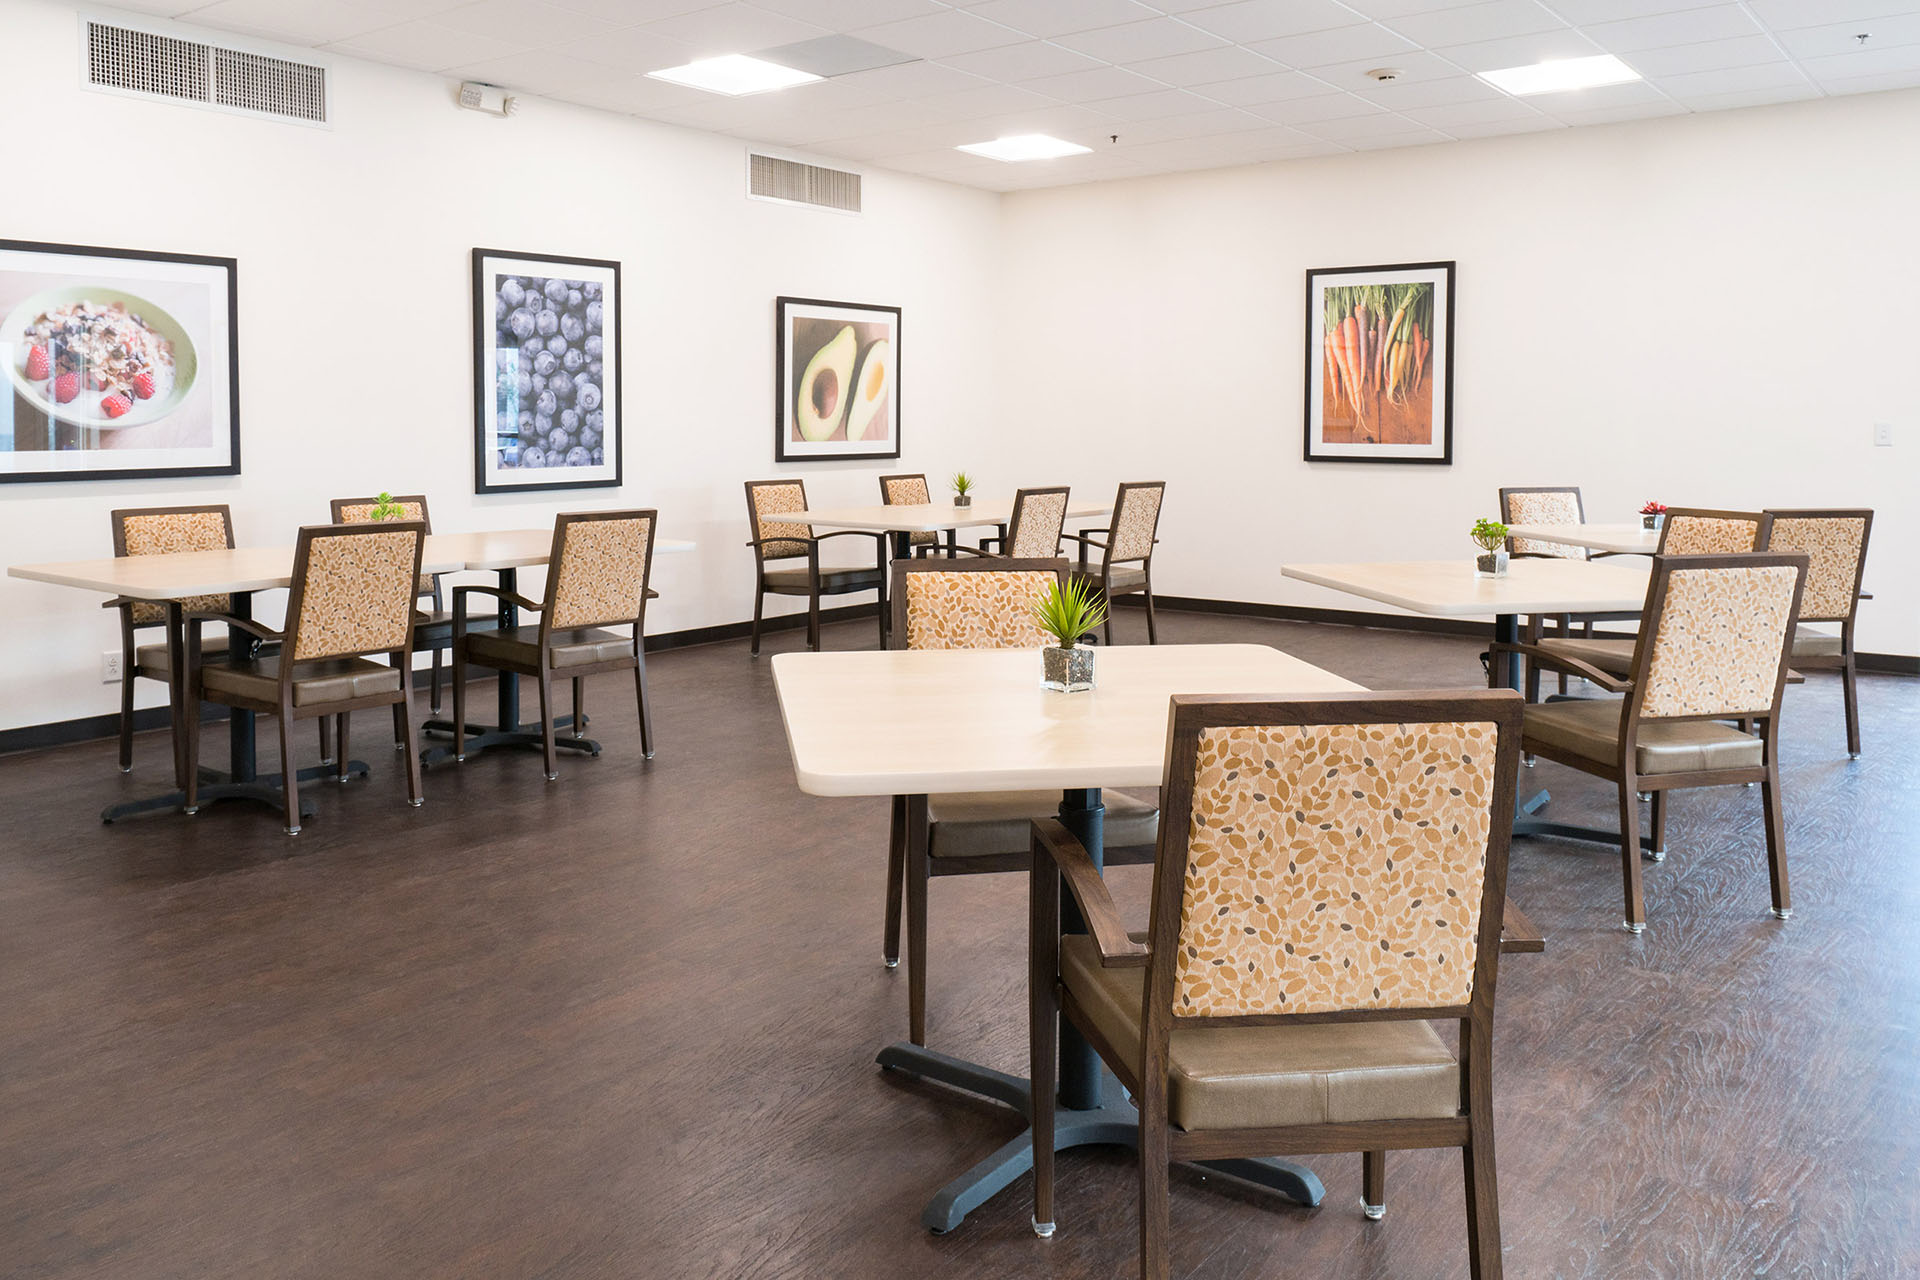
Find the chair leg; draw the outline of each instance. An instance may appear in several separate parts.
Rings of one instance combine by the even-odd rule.
[[[557,756],[555,740],[554,718],[552,712],[553,695],[551,674],[542,655],[540,672],[537,683],[541,719],[545,777],[549,781],[557,780]]]
[[[1847,732],[1847,747],[1850,758],[1858,759],[1862,752],[1859,719],[1855,662],[1852,654],[1848,653],[1841,673]]]
[[[443,662],[442,650],[436,648],[431,652],[430,711],[433,715],[438,716],[442,706],[442,684]]]
[[[297,758],[293,741],[294,721],[290,707],[282,706],[277,713],[281,749],[282,783],[285,806],[285,833],[290,836],[297,836],[301,829]]]
[[[899,965],[899,943],[906,860],[905,845],[906,797],[893,796],[891,805],[883,948],[883,962],[891,970]]]
[[[1761,786],[1774,915],[1782,921],[1791,917],[1791,901],[1785,853],[1785,833],[1777,761],[1773,759],[1773,743],[1768,742],[1768,762],[1766,776]]]
[[[343,712],[337,716],[337,736],[336,781],[342,783],[348,781],[350,713]],[[400,704],[396,702],[397,733],[404,735],[406,727],[406,723],[400,710]]]
[[[876,616],[878,620],[878,641],[880,649],[884,650],[888,648],[890,636],[889,631],[889,612],[885,589],[883,587],[876,595]]]
[[[334,763],[336,756],[333,740],[333,718],[329,716],[322,716],[317,719],[320,756],[322,765]]]
[[[821,649],[820,626],[820,593],[816,591],[809,595],[809,606],[807,636],[810,651],[817,652]]]
[[[926,1043],[927,903],[930,876],[928,863],[930,831],[926,796],[913,796],[908,799],[905,813],[907,934],[909,981],[910,1042],[920,1046]]]
[[[1502,1267],[1490,1079],[1490,1031],[1483,1027],[1472,1032],[1463,1027],[1462,1036],[1472,1042],[1463,1065],[1468,1073],[1469,1140],[1462,1150],[1471,1280],[1501,1280]]]
[[[650,759],[654,757],[655,751],[647,688],[645,655],[643,651],[636,655],[635,678],[643,758]]]
[[[1655,862],[1664,861],[1667,853],[1666,838],[1667,805],[1669,792],[1665,789],[1656,789],[1651,794],[1651,842],[1650,855]]]
[[[1113,643],[1111,605],[1109,601],[1109,610],[1103,625],[1103,643],[1110,648]]]
[[[760,653],[760,638],[764,599],[764,588],[756,589],[754,610],[750,634],[750,656],[758,657]]]
[[[189,690],[183,713],[183,723],[175,728],[184,738],[184,812],[190,815],[196,813],[198,808],[198,782],[200,743],[200,702],[197,688]]]
[[[467,667],[464,648],[456,645],[452,655],[451,689],[453,709],[452,720],[454,732],[454,759],[458,762],[464,762],[465,707],[466,701]]]
[[[1140,1190],[1140,1260],[1142,1280],[1168,1280],[1170,1269],[1170,1148],[1165,1084],[1156,1088],[1150,1083],[1136,1103],[1140,1105],[1138,1143]]]
[[[1637,779],[1630,771],[1619,782],[1619,799],[1625,904],[1625,927],[1636,935],[1645,929],[1645,912],[1640,865],[1641,857],[1637,803]]]
[[[1368,1220],[1381,1220],[1385,1214],[1384,1189],[1386,1152],[1382,1150],[1363,1151],[1363,1213]]]
[[[405,750],[407,746],[406,735],[407,720],[402,709],[401,702],[397,701],[391,707],[394,745],[396,751]],[[396,670],[400,671],[402,699],[410,696],[411,669],[401,664],[405,661],[396,653],[393,659]]]
[[[1152,590],[1149,582],[1144,591],[1147,625],[1150,645],[1157,645],[1157,634],[1154,598]]]
[[[577,738],[584,736],[585,721],[584,698],[584,679],[576,676],[572,681],[572,736]]]
[[[405,753],[408,788],[408,804],[413,807],[419,807],[423,802],[422,770],[419,753],[409,748]],[[414,715],[409,698],[403,697],[399,704],[402,710],[406,740],[410,745],[415,739]]]
[[[134,701],[134,684],[135,678],[131,653],[123,648],[121,671],[122,675],[121,708],[118,730],[119,746],[118,769],[124,773],[130,772],[132,767]],[[184,725],[176,724],[170,727],[170,732],[177,734],[184,731]]]
[[[1043,960],[1035,956],[1030,977],[1030,1055],[1032,1163],[1034,1183],[1033,1227],[1036,1235],[1049,1239],[1057,1229],[1054,1205],[1055,1127],[1055,1101],[1058,1093],[1057,1064],[1058,1011],[1051,974],[1042,977]],[[1051,913],[1057,928],[1057,903]],[[1035,936],[1033,947],[1040,950],[1040,938]]]

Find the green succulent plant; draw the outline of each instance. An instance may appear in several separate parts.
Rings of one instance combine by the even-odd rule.
[[[378,496],[369,514],[370,520],[377,521],[402,520],[407,518],[406,508],[394,499],[390,492],[382,491]]]
[[[956,495],[964,497],[974,488],[974,480],[964,471],[959,471],[952,477],[951,484]]]
[[[1085,579],[1070,579],[1063,588],[1058,581],[1050,582],[1044,592],[1037,597],[1031,607],[1032,615],[1042,630],[1055,638],[1061,647],[1072,647],[1085,635],[1101,626],[1107,619],[1108,606],[1095,584]]]
[[[1488,553],[1500,550],[1509,535],[1508,526],[1502,522],[1482,518],[1476,521],[1469,534],[1472,540]]]

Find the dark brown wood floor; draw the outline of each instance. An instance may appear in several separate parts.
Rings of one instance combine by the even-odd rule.
[[[320,815],[293,841],[265,809],[236,804],[100,827],[96,809],[163,781],[165,740],[147,734],[126,780],[105,742],[0,760],[0,1271],[7,1277],[671,1277],[1124,1276],[1134,1264],[1133,1158],[1117,1150],[1063,1158],[1056,1239],[1033,1238],[1026,1179],[947,1238],[917,1227],[926,1194],[1018,1130],[1006,1114],[876,1070],[872,1053],[905,1030],[905,979],[878,964],[886,802],[814,800],[794,787],[765,663],[737,644],[663,653],[653,661],[660,755],[644,763],[621,680],[590,692],[603,758],[561,760],[561,781],[544,783],[535,756],[499,754],[427,773],[427,806],[410,811],[377,715],[355,726],[371,780],[315,789]],[[1866,759],[1846,761],[1836,681],[1818,675],[1789,692],[1784,760],[1796,916],[1770,920],[1757,790],[1682,793],[1672,804],[1672,858],[1647,870],[1651,925],[1641,939],[1621,932],[1617,854],[1599,847],[1532,841],[1517,848],[1511,890],[1551,937],[1549,952],[1503,962],[1494,1065],[1507,1274],[1519,1277],[1896,1277],[1920,1273],[1920,680],[1863,678]],[[1391,1159],[1386,1221],[1361,1220],[1359,1157],[1314,1158],[1329,1194],[1311,1213],[1188,1174],[1174,1184],[1175,1273],[1191,1277],[1464,1277],[1463,1206],[1457,1155],[1409,1152]],[[1024,885],[1011,876],[935,882],[931,1043],[1017,1071],[1024,1060]],[[1326,627],[1169,615],[1167,639],[1265,641],[1377,688],[1467,686],[1479,677],[1472,641]],[[1614,804],[1605,785],[1542,763],[1556,815],[1606,823]],[[1130,867],[1114,881],[1137,909],[1148,873]],[[831,646],[866,644],[865,623],[830,628]]]

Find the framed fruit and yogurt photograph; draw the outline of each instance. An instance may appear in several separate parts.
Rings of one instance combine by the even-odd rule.
[[[776,462],[833,459],[891,459],[900,457],[900,307],[782,296],[777,299],[776,350]]]
[[[240,464],[238,397],[236,266],[235,259],[125,249],[0,240],[0,363],[5,365],[7,387],[0,394],[0,482],[45,482],[239,474]]]
[[[619,262],[477,248],[472,250],[475,358],[475,486],[478,493],[614,487],[622,481]]]
[[[1307,271],[1305,460],[1313,461],[1451,464],[1454,261],[1311,270]]]

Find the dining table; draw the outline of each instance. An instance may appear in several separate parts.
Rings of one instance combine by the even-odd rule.
[[[1060,792],[1059,819],[1086,849],[1096,869],[1103,867],[1103,787],[1158,787],[1163,779],[1171,697],[1178,694],[1253,695],[1265,698],[1361,691],[1361,686],[1278,650],[1255,643],[1100,647],[1094,689],[1066,694],[1042,689],[1042,659],[1038,649],[803,652],[776,655],[772,670],[796,780],[802,792],[822,797],[901,796],[923,803],[927,795],[1026,790]],[[1135,1145],[1138,1114],[1089,1044],[1064,1020],[1060,1029],[1060,1082],[1055,1107],[1055,1150],[1095,1145]],[[1029,1119],[1034,1104],[1028,1079],[907,1041],[880,1050],[878,1065],[995,1101]],[[926,1203],[921,1223],[937,1233],[953,1230],[972,1211],[1031,1167],[1031,1129],[953,1177]],[[1267,1187],[1301,1204],[1319,1204],[1325,1190],[1313,1172],[1286,1160],[1208,1161],[1210,1169]],[[1541,941],[1516,906],[1507,918],[1515,950],[1539,950]],[[1067,929],[1084,929],[1069,898],[1061,907]]]
[[[228,594],[236,617],[251,618],[253,593],[291,586],[295,554],[293,545],[275,545],[14,565],[6,571],[12,577],[162,604],[167,610],[165,629],[170,658],[169,706],[176,725],[184,713],[185,694],[183,597]],[[494,570],[509,591],[519,568],[547,563],[554,535],[549,528],[427,535],[422,546],[421,573],[437,574],[474,570]],[[261,775],[257,772],[255,713],[238,707],[230,711],[228,766],[225,771],[202,767],[199,804],[244,798],[279,807],[281,774]],[[185,755],[180,734],[174,734],[174,789],[107,805],[100,816],[107,824],[139,813],[185,808]],[[498,693],[499,723],[469,730],[492,735],[492,743],[541,739],[520,724],[517,679],[502,671]],[[339,776],[339,767],[331,764],[295,771],[296,781]],[[695,544],[685,540],[657,539],[655,553],[692,550]],[[514,607],[502,600],[497,625],[515,625]],[[370,771],[363,761],[349,761],[346,775],[363,777]],[[429,720],[427,728],[450,737],[451,722]],[[450,748],[434,747],[422,759],[438,759],[451,754]],[[302,814],[311,817],[312,804],[302,801]],[[570,746],[579,741],[568,735],[560,743]]]
[[[1661,531],[1636,523],[1583,523],[1561,524],[1517,524],[1508,526],[1509,537],[1562,545],[1575,546],[1616,555],[1653,555],[1659,550]]]
[[[911,554],[911,536],[916,533],[953,533],[964,528],[1006,526],[1012,518],[1012,499],[977,499],[964,506],[947,502],[829,507],[810,507],[799,511],[767,513],[765,519],[842,529],[884,533],[891,535],[894,559],[907,559]],[[1112,500],[1070,500],[1064,518],[1072,520],[1103,518],[1112,515]]]

